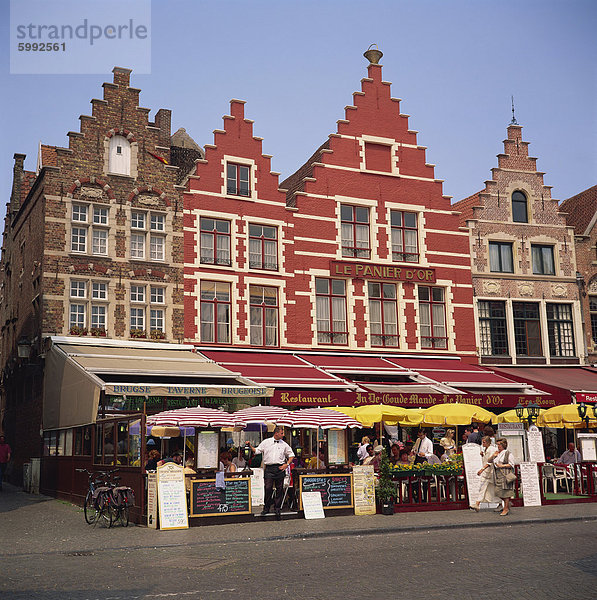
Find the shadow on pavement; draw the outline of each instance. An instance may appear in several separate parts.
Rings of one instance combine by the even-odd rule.
[[[47,496],[36,494],[30,494],[23,491],[19,488],[4,481],[2,491],[0,491],[0,513],[4,513],[16,510],[25,506],[29,506],[33,504],[38,504],[48,502],[56,499]]]
[[[64,589],[58,590],[29,590],[25,589],[5,591],[0,591],[3,600],[104,600],[109,597],[112,600],[129,600],[142,599],[150,596],[151,592],[146,589],[121,589],[111,588],[108,590],[103,588],[99,589],[66,590]]]

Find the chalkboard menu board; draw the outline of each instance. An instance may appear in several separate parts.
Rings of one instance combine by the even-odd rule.
[[[352,474],[336,474],[300,475],[300,497],[303,492],[320,492],[324,509],[347,508],[353,507],[353,495]],[[300,508],[302,511],[302,501]]]
[[[230,478],[225,479],[226,488],[222,490],[216,488],[216,479],[210,479],[192,480],[191,499],[191,516],[211,516],[231,514],[251,514],[250,485],[250,478]]]

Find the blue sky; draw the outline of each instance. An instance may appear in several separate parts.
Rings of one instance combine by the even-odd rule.
[[[173,131],[183,126],[200,145],[213,142],[213,130],[222,127],[221,116],[228,113],[230,98],[246,99],[245,116],[255,120],[254,134],[264,138],[263,151],[272,155],[273,170],[281,172],[281,180],[298,168],[336,127],[367,69],[362,53],[373,42],[383,51],[384,79],[393,83],[391,95],[402,99],[401,111],[410,115],[410,128],[419,131],[418,142],[428,147],[427,161],[436,165],[436,177],[444,179],[444,192],[458,200],[482,188],[497,160],[511,115],[509,98],[514,94],[517,119],[548,185],[553,186],[552,196],[561,200],[597,184],[597,2],[590,0],[450,0],[379,0],[375,2],[346,0],[202,0],[165,0],[152,3],[151,74],[132,74],[132,85],[141,89],[141,105],[156,110],[163,107],[173,109]],[[0,32],[5,48],[0,65],[3,143],[0,152],[0,190],[7,203],[10,193],[14,152],[27,154],[26,168],[34,170],[38,142],[67,147],[67,131],[79,130],[79,114],[91,114],[90,98],[102,97],[101,84],[112,75],[9,75],[9,3],[5,0],[0,6]],[[129,66],[124,52],[118,66]]]

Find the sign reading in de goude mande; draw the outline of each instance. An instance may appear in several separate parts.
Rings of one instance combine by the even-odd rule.
[[[356,406],[368,404],[385,404],[406,407],[426,407],[442,403],[460,403],[471,404],[489,409],[494,408],[514,408],[519,402],[524,405],[534,402],[545,408],[565,403],[564,399],[553,396],[497,394],[435,394],[360,392],[297,391],[275,390],[270,402],[272,405],[301,407],[314,406]]]
[[[434,283],[436,280],[434,268],[411,267],[383,264],[373,264],[356,262],[330,261],[330,273],[332,276],[399,281],[409,281],[423,283]]]

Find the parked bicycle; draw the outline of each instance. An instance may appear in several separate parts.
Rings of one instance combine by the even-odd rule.
[[[111,500],[110,507],[112,514],[112,524],[116,522],[120,522],[122,526],[127,527],[129,523],[129,515],[130,509],[134,504],[134,493],[131,487],[125,486],[118,486],[117,483],[120,477],[114,477],[114,487],[111,488]]]
[[[99,522],[110,528],[113,520],[112,501],[112,489],[109,479],[111,475],[114,471],[106,472],[107,471],[92,472],[86,469],[76,469],[77,472],[82,472],[88,474],[88,489],[83,506],[86,523],[95,525]]]

